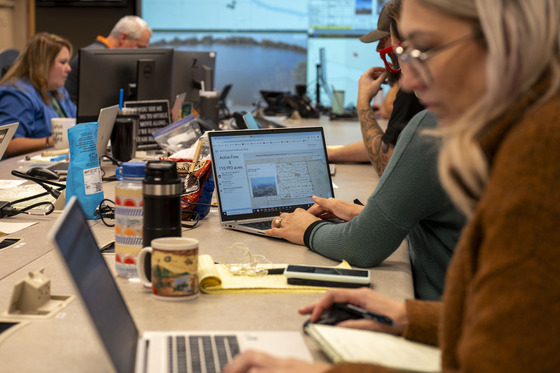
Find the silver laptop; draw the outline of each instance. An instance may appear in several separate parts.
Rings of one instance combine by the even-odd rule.
[[[98,118],[98,131],[96,143],[96,147],[99,158],[100,157],[107,152],[108,141],[109,141],[116,117],[118,113],[118,105],[111,106],[101,109]],[[63,161],[56,161],[27,164],[21,171],[24,172],[29,169],[35,167],[44,167],[63,176],[68,174],[69,161],[65,160]]]
[[[330,174],[323,131],[322,127],[305,127],[305,128],[259,129],[248,131],[214,131],[208,133],[222,227],[258,234],[264,234],[264,230],[269,229],[273,218],[284,212],[291,212],[298,208],[306,209],[313,205],[312,195],[329,198],[334,196]]]
[[[104,108],[103,107],[100,111],[98,118],[99,126],[98,124],[97,147],[97,151],[99,158],[107,152],[107,147],[118,112],[118,105],[108,107]]]
[[[76,198],[72,197],[62,214],[49,234],[50,239],[54,241],[87,311],[89,318],[117,372],[176,372],[180,371],[191,372],[220,372],[228,361],[239,352],[249,348],[267,352],[275,356],[299,358],[309,362],[313,360],[300,332],[292,331],[248,332],[212,332],[152,331],[141,334],[137,328],[123,298],[103,257]]]
[[[11,124],[1,125],[0,128],[0,158],[1,160],[16,130],[19,124],[20,123],[13,123]]]

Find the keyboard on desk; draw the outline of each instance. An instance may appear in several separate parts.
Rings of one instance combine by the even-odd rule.
[[[236,355],[240,352],[237,337],[234,335],[214,335],[216,336],[202,335],[199,336],[193,335],[184,336],[179,335],[175,336],[169,336],[167,341],[169,352],[170,366],[169,372],[207,372],[209,373],[222,371],[227,363]]]
[[[271,228],[271,220],[265,220],[263,221],[259,221],[243,223],[239,223],[239,225],[243,226],[257,229],[262,230],[266,230]]]

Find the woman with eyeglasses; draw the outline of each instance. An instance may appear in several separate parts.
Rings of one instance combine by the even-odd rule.
[[[439,181],[437,170],[437,161],[440,142],[435,137],[424,135],[425,130],[434,130],[436,126],[435,116],[424,111],[412,118],[400,135],[392,156],[375,189],[364,206],[333,198],[327,199],[313,197],[315,204],[307,210],[299,209],[292,213],[284,213],[272,223],[266,234],[283,238],[294,243],[307,246],[311,251],[338,261],[345,260],[352,265],[363,268],[371,268],[379,265],[400,247],[403,240],[407,239],[412,272],[415,297],[424,300],[440,300],[443,292],[446,270],[466,220],[448,197]],[[372,98],[372,92],[378,89],[385,76],[385,68],[375,68],[377,73],[375,79],[369,76],[361,78],[359,100],[373,117],[367,98]],[[401,0],[394,0],[391,5],[397,15]],[[334,217],[343,220],[343,224],[333,224],[330,220]],[[400,42],[393,37],[397,32],[391,32],[393,42]]]
[[[391,317],[397,322],[391,327],[364,320],[346,322],[345,326],[384,331],[425,343],[438,344],[442,351],[442,372],[560,372],[560,356],[557,351],[560,344],[560,281],[558,277],[560,259],[558,223],[560,219],[560,165],[560,14],[560,3],[556,0],[404,0],[400,28],[406,43],[397,50],[403,74],[402,87],[415,91],[430,110],[437,116],[443,143],[439,170],[447,191],[469,218],[448,271],[442,303],[411,300],[402,303],[393,301],[371,290],[342,290],[330,292],[317,303],[299,310],[314,320],[333,302],[348,302]],[[226,371],[230,373],[257,369],[261,371],[305,371],[384,372],[392,370],[373,365],[345,364],[334,366],[279,359],[254,352],[240,355]]]

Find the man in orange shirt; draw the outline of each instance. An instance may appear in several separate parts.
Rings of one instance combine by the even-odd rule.
[[[139,17],[135,16],[125,16],[117,22],[110,33],[107,37],[97,36],[96,41],[82,49],[127,48],[147,48],[152,35],[152,31],[146,21]],[[70,65],[72,69],[66,81],[65,86],[69,93],[71,100],[77,104],[78,92],[79,60],[77,55],[72,61]]]

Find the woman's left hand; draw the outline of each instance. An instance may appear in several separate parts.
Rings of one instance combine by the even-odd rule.
[[[303,238],[306,230],[312,223],[321,219],[311,214],[304,209],[298,208],[292,213],[283,213],[272,221],[272,228],[265,231],[265,234],[273,236],[277,236],[285,239],[291,242],[302,245],[304,244]]]

